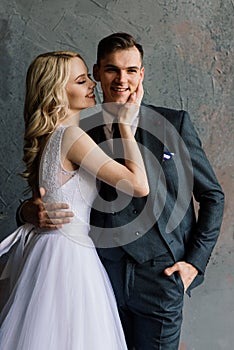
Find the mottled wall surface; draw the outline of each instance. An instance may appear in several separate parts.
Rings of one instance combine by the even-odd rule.
[[[0,231],[1,239],[10,233],[16,226],[14,219],[20,198],[23,199],[24,182],[17,174],[23,169],[22,158],[24,80],[27,67],[33,58],[41,52],[59,49],[76,49],[83,55],[91,69],[95,60],[96,44],[104,36],[116,31],[125,31],[134,35],[145,47],[145,101],[162,106],[188,110],[203,142],[204,147],[226,194],[226,206],[221,235],[207,270],[206,282],[194,291],[191,299],[185,299],[184,323],[181,342],[181,350],[211,350],[232,349],[234,342],[233,322],[234,316],[234,274],[233,191],[234,150],[233,135],[233,11],[234,7],[233,0],[144,0],[66,0],[0,0],[0,44],[1,48],[0,63],[0,104],[0,138],[2,145],[0,156]]]

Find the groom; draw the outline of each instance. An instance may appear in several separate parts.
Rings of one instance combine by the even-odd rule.
[[[91,234],[96,244],[99,255],[109,275],[115,294],[129,350],[178,350],[182,319],[183,298],[185,290],[190,295],[190,290],[202,282],[207,264],[218,237],[222,219],[224,202],[224,195],[204,152],[200,141],[187,112],[146,105],[142,105],[140,113],[136,116],[133,127],[136,139],[141,145],[150,185],[150,194],[143,198],[132,198],[119,194],[120,201],[116,201],[116,191],[105,184],[101,184],[100,193],[91,215]],[[130,35],[125,33],[115,33],[99,41],[97,56],[97,62],[94,66],[94,78],[101,83],[104,103],[126,103],[130,94],[136,90],[139,80],[144,77],[143,52],[142,46]],[[101,143],[111,155],[110,145],[105,140],[114,138],[111,124],[113,120],[112,113],[104,106],[103,113],[84,119],[82,127],[87,130],[97,143]],[[37,222],[42,227],[54,228],[54,224],[64,224],[71,213],[61,211],[56,213],[58,219],[52,223],[40,200],[26,202],[21,209],[22,218],[33,223]],[[198,218],[195,217],[193,198],[199,203]],[[57,204],[56,208],[63,208],[63,205]]]

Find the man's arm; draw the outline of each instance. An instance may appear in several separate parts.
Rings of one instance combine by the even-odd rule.
[[[186,261],[197,267],[200,272],[204,273],[212,252],[217,241],[219,235],[222,222],[224,207],[224,194],[204,151],[201,145],[201,142],[190,120],[188,113],[184,112],[184,116],[182,128],[182,136],[189,150],[193,168],[194,183],[193,194],[196,201],[198,202],[199,206],[197,222],[186,253]]]
[[[180,132],[190,154],[193,168],[194,186],[193,192],[195,199],[199,204],[198,219],[185,254],[185,261],[178,262],[165,270],[165,274],[170,275],[176,271],[178,271],[184,283],[185,289],[186,290],[192,282],[198,273],[204,274],[209,258],[218,238],[222,221],[224,206],[224,195],[211,166],[201,145],[200,140],[191,122],[187,112],[183,112],[183,119]]]
[[[43,203],[43,197],[45,194],[45,190],[41,187],[40,192],[41,197],[35,197],[25,201],[20,205],[17,211],[16,216],[17,225],[21,225],[27,222],[33,224],[33,225],[42,229],[57,229],[62,227],[62,225],[70,222],[70,218],[74,216],[73,212],[66,210],[69,209],[69,205],[65,203]]]

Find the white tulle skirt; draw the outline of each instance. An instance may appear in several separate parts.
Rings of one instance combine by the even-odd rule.
[[[73,241],[57,231],[48,233],[32,234],[23,253],[23,257],[19,261],[12,291],[0,317],[0,349],[5,350],[116,350],[127,349],[117,309],[115,298],[106,271],[101,263],[94,247],[84,245]]]

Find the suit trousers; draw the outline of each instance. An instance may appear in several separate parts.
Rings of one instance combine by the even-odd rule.
[[[126,254],[120,261],[112,261],[104,258],[102,261],[109,275],[114,290],[123,327],[128,347],[129,350],[178,350],[182,319],[182,312],[184,296],[184,287],[180,276],[176,273],[169,277],[164,274],[165,268],[174,264],[174,260],[169,253],[166,253],[142,264],[139,264]]]

